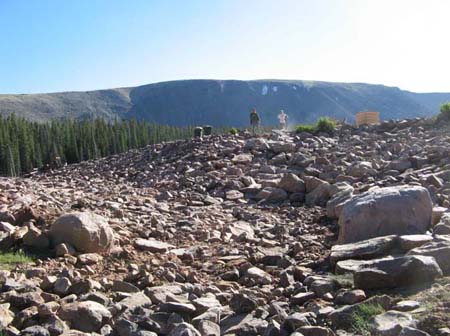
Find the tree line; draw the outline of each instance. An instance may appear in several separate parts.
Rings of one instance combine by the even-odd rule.
[[[129,120],[124,120],[109,122],[102,119],[88,120],[56,120],[46,123],[41,123],[29,121],[13,114],[7,117],[0,117],[0,175],[15,176],[30,172],[35,168],[41,168],[52,165],[56,162],[65,163],[75,163],[119,153],[161,142],[192,137],[193,131],[191,127],[178,127],[155,124],[143,121]]]

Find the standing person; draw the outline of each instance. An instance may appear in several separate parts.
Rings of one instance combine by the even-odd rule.
[[[250,114],[250,124],[253,135],[255,135],[258,131],[259,130],[260,118],[255,108],[253,108]]]
[[[280,125],[280,129],[283,130],[287,129],[287,121],[288,117],[287,114],[285,114],[283,110],[281,110],[278,116],[279,121]]]

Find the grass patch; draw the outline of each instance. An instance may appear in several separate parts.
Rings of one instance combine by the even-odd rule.
[[[352,315],[352,331],[358,334],[365,335],[370,335],[369,324],[371,318],[377,315],[381,314],[385,312],[384,308],[378,304],[360,304],[357,309]]]
[[[295,129],[297,133],[300,133],[305,132],[313,134],[324,133],[332,134],[335,132],[337,123],[336,122],[336,121],[328,117],[322,117],[314,124],[303,124],[297,125]]]
[[[342,275],[335,274],[331,274],[330,277],[332,279],[336,282],[337,282],[341,289],[342,288],[348,288],[350,289],[354,287],[353,274],[349,273],[345,273],[347,274],[340,274]]]
[[[417,315],[416,317],[419,321],[419,325],[420,329],[425,331],[432,335],[436,335],[438,333],[438,329],[443,328],[450,328],[450,277],[446,277],[436,281],[429,289],[425,290],[410,298],[411,299],[416,300],[420,302],[425,311]]]
[[[27,255],[22,251],[17,251],[19,252],[0,252],[0,269],[7,270],[14,268],[16,265],[23,264],[33,263],[34,262],[33,258]]]

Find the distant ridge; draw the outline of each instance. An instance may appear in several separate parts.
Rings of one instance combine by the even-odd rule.
[[[136,118],[169,125],[185,125],[208,124],[215,126],[240,126],[248,124],[248,111],[255,106],[266,124],[275,124],[278,110],[283,109],[288,113],[291,122],[312,122],[322,115],[352,121],[356,112],[371,110],[379,111],[382,119],[395,119],[435,115],[438,111],[441,103],[450,101],[450,93],[415,93],[388,86],[359,83],[340,83],[316,81],[286,80],[254,80],[250,81],[230,80],[180,80],[133,87],[82,92],[65,92],[59,93],[0,95],[0,115],[8,115],[14,112],[31,120],[46,121],[56,118],[73,118],[77,119],[99,117],[108,119],[123,118]]]

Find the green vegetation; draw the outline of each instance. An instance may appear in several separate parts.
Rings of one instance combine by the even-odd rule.
[[[325,133],[332,134],[335,132],[336,128],[336,121],[330,118],[326,117],[320,117],[316,125],[317,131],[319,133]]]
[[[10,269],[14,267],[16,265],[21,264],[32,263],[33,259],[25,254],[21,251],[17,251],[19,252],[1,252],[0,255],[0,269]]]
[[[316,132],[316,125],[312,124],[301,124],[297,126],[296,127],[296,132],[299,133],[305,132],[313,134],[317,133]]]
[[[372,317],[381,314],[385,312],[384,308],[378,304],[362,304],[358,306],[356,311],[352,315],[352,330],[358,334],[366,335],[370,335],[369,327],[369,323]]]
[[[296,127],[296,131],[297,133],[306,132],[313,134],[324,133],[332,134],[335,132],[336,128],[336,121],[328,117],[322,117],[314,124],[301,124]]]
[[[446,123],[450,122],[450,102],[449,102],[441,105],[440,110],[440,112],[437,117],[437,122],[446,122]]]
[[[229,133],[233,135],[237,135],[239,132],[240,131],[236,128],[230,128],[229,131]]]
[[[14,114],[6,118],[0,118],[0,175],[17,176],[30,171],[34,168],[41,168],[56,162],[66,163],[75,163],[86,160],[94,159],[161,142],[191,137],[193,133],[192,128],[183,128],[154,124],[132,120],[109,122],[102,119],[77,121],[71,120],[57,120],[47,123],[40,123],[28,121],[23,118],[18,118]]]
[[[353,278],[353,274],[347,273],[345,274],[329,274],[330,278],[337,282],[340,287],[343,288],[353,288],[354,284]]]

